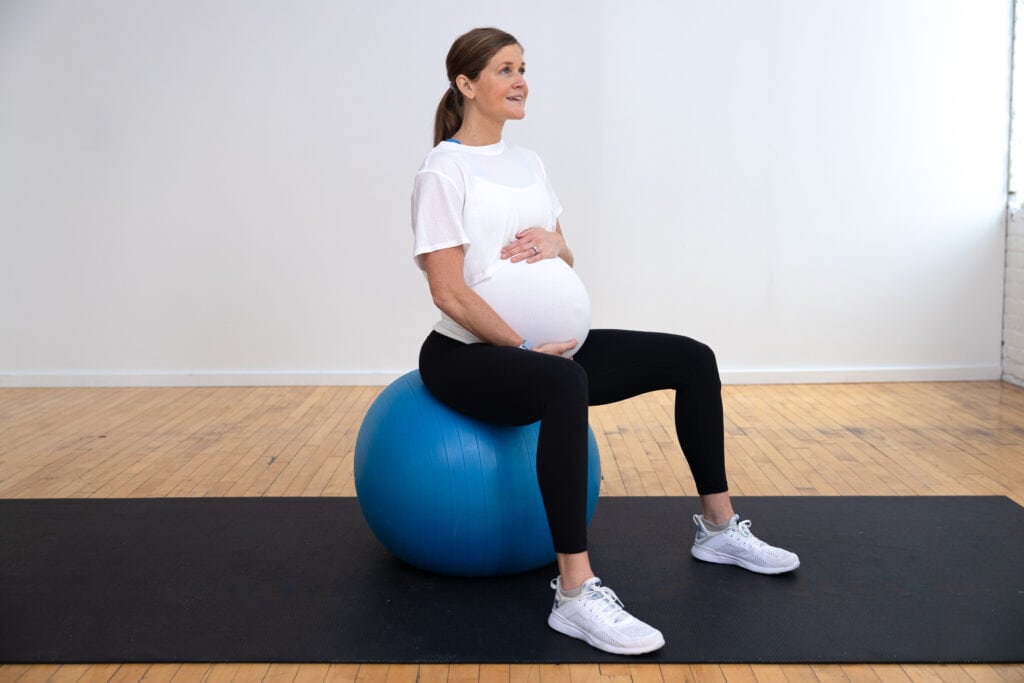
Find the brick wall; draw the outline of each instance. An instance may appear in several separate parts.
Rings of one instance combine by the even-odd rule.
[[[1024,210],[1021,206],[1021,181],[1024,177],[1024,128],[1016,116],[1024,101],[1024,42],[1024,0],[1014,0],[1014,11],[1013,66],[1011,114],[1009,205],[1006,239],[1006,252],[1004,278],[1004,307],[1002,360],[1003,380],[1024,386]]]
[[[1008,223],[1006,247],[1006,258],[1004,296],[1003,353],[1002,367],[1004,380],[1024,386],[1024,209],[1012,211]]]

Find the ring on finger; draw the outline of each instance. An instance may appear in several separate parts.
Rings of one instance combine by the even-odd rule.
[[[535,245],[532,246],[536,256],[540,254],[540,252],[539,248]]]

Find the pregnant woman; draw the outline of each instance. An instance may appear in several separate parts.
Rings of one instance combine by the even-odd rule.
[[[702,561],[737,565],[766,575],[787,572],[799,567],[797,555],[759,541],[732,510],[725,473],[721,386],[714,353],[704,344],[679,335],[590,328],[590,303],[585,287],[573,269],[573,258],[558,219],[562,210],[539,156],[502,138],[505,121],[523,119],[528,92],[522,48],[513,36],[498,29],[473,29],[455,41],[446,60],[449,88],[438,105],[434,145],[415,177],[412,204],[415,261],[424,272],[441,317],[421,348],[419,366],[423,383],[443,403],[474,418],[507,426],[541,422],[537,450],[538,481],[556,552],[559,575],[551,584],[556,596],[547,622],[553,629],[615,654],[640,654],[658,649],[665,643],[661,632],[627,613],[616,595],[595,576],[587,549],[587,448],[588,406],[606,404],[655,390],[674,389],[676,433],[700,494],[702,513],[692,516],[697,531],[691,554]]]

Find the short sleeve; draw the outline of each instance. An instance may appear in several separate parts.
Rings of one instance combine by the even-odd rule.
[[[549,178],[545,175],[545,182],[548,194],[551,202],[553,214],[556,219],[561,215],[563,209],[551,183]]]
[[[539,175],[542,177],[551,203],[553,216],[556,220],[561,215],[563,208],[556,194],[543,162],[536,153],[532,153],[534,162],[539,171]]]
[[[463,215],[464,193],[450,177],[434,171],[420,171],[415,178],[412,199],[412,225],[414,237],[414,258],[419,268],[423,268],[421,256],[426,253],[465,244],[470,242],[463,225]]]

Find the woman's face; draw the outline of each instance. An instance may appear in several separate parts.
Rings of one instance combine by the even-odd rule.
[[[524,77],[525,67],[522,48],[515,43],[504,47],[496,53],[481,72],[476,81],[465,81],[463,88],[464,95],[473,102],[481,114],[490,119],[504,122],[510,119],[518,120],[525,116],[525,104],[528,93],[528,87]],[[468,86],[470,93],[465,92]]]

